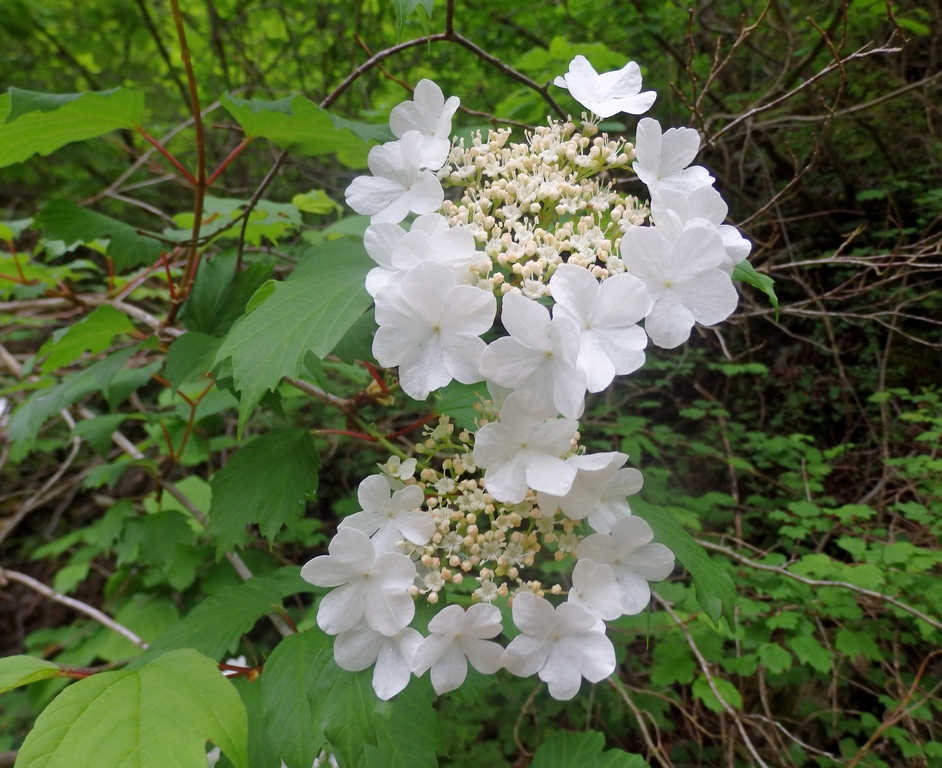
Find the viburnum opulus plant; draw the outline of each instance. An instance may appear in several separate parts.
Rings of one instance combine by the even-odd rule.
[[[427,670],[438,694],[461,687],[469,664],[487,675],[503,668],[518,676],[539,675],[557,700],[575,696],[583,678],[595,683],[615,672],[615,652],[604,622],[643,611],[651,597],[649,582],[666,579],[674,569],[674,556],[626,500],[642,488],[642,478],[623,452],[586,453],[578,429],[587,391],[596,394],[643,365],[647,341],[664,348],[679,347],[697,323],[708,326],[726,320],[738,303],[731,273],[749,255],[750,243],[724,221],[728,211],[707,169],[692,164],[701,141],[695,129],[661,127],[653,118],[639,119],[634,143],[600,132],[599,121],[619,113],[644,114],[656,100],[655,92],[643,91],[637,63],[600,75],[579,55],[555,82],[589,110],[580,120],[553,120],[516,140],[510,129],[450,142],[451,120],[460,103],[427,79],[389,117],[396,140],[370,150],[370,175],[356,178],[345,193],[349,206],[372,219],[364,243],[376,265],[365,284],[375,301],[374,355],[382,366],[397,367],[402,391],[419,401],[453,381],[482,385],[476,431],[460,428],[444,415],[416,448],[417,458],[394,457],[358,486],[360,511],[343,519],[328,551],[305,564],[301,576],[317,586],[335,588],[320,601],[316,622],[335,639],[333,656],[340,667],[356,672],[374,665],[373,688],[388,700]],[[534,578],[540,557],[572,563],[569,577],[550,584]],[[424,637],[412,626],[418,599],[440,607]],[[513,639],[505,646],[497,641],[504,628],[499,600],[512,604]],[[401,223],[410,213],[417,215],[407,230]]]

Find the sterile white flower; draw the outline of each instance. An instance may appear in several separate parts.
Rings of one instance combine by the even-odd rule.
[[[431,681],[436,693],[441,694],[459,688],[466,678],[468,661],[477,670],[485,674],[492,674],[501,668],[502,646],[489,640],[502,632],[500,611],[494,606],[486,603],[478,603],[465,610],[457,605],[449,605],[439,612],[428,624],[430,635],[423,640],[413,659],[413,672],[419,676],[431,668]]]
[[[597,533],[584,538],[578,547],[577,556],[580,561],[585,559],[611,567],[620,586],[623,612],[629,615],[640,613],[650,601],[649,581],[659,581],[668,577],[674,568],[674,555],[665,545],[651,542],[654,534],[648,523],[640,518],[632,516],[619,519],[615,524],[610,534]]]
[[[635,148],[636,160],[632,166],[641,181],[646,184],[651,195],[660,188],[671,188],[686,194],[699,187],[711,185],[714,180],[705,167],[699,166],[688,167],[699,150],[700,138],[697,130],[686,128],[671,128],[662,134],[660,124],[655,119],[643,118],[637,125]]]
[[[377,294],[375,316],[379,327],[374,337],[372,351],[380,365],[389,367],[398,365],[401,386],[406,393],[418,400],[424,400],[431,391],[446,385],[453,379],[468,384],[483,380],[478,368],[486,344],[478,337],[491,327],[496,311],[496,300],[492,294],[470,286],[458,285],[454,273],[444,265],[434,262],[422,262],[407,273],[394,285],[388,285]]]
[[[552,318],[547,308],[518,294],[510,293],[504,296],[501,320],[510,336],[497,339],[488,346],[481,359],[481,375],[497,384],[532,393],[538,401],[554,406],[558,412],[567,418],[578,418],[583,412],[586,387],[585,376],[577,366],[580,341],[578,326],[566,317]]]
[[[336,634],[351,629],[365,618],[370,627],[386,635],[394,635],[411,622],[415,612],[415,605],[408,591],[416,576],[416,566],[407,556],[393,552],[388,552],[377,555],[373,544],[366,534],[353,528],[346,528],[338,531],[328,546],[329,554],[316,557],[306,563],[301,570],[301,577],[316,586],[338,587],[323,597],[318,608],[317,625],[328,634]]]
[[[567,598],[568,602],[584,607],[600,621],[618,619],[623,613],[620,587],[611,566],[584,559],[578,561],[572,572],[572,585]],[[604,632],[604,624],[596,627]]]
[[[657,94],[653,91],[640,92],[642,80],[639,66],[634,62],[629,62],[623,69],[599,74],[584,56],[578,55],[571,61],[567,75],[555,77],[554,84],[569,91],[574,99],[601,118],[607,118],[621,112],[636,115],[645,113],[653,104]]]
[[[434,173],[421,167],[421,147],[424,140],[419,131],[408,131],[397,142],[389,142],[371,149],[368,156],[368,165],[373,176],[357,176],[345,190],[345,199],[352,209],[361,214],[370,215],[373,223],[380,222],[399,223],[408,213],[425,214],[438,210],[444,199],[442,186]]]
[[[632,514],[626,497],[637,493],[643,485],[643,478],[638,470],[631,468],[621,468],[628,458],[626,454],[618,452],[602,453],[570,456],[566,463],[576,467],[577,473],[569,492],[560,498],[544,492],[537,493],[539,507],[544,514],[554,514],[558,508],[570,519],[579,520],[586,518],[595,532],[610,532],[617,519]]]
[[[578,427],[576,420],[542,418],[540,406],[528,392],[515,392],[507,397],[500,412],[500,421],[489,423],[480,428],[476,436],[473,455],[475,464],[485,469],[484,481],[487,491],[498,501],[514,504],[523,501],[529,488],[561,496],[568,492],[576,475],[576,467],[557,457],[570,451],[570,442]]]
[[[517,676],[526,677],[535,673],[548,684],[550,695],[559,700],[569,700],[578,692],[583,677],[593,683],[598,682],[612,674],[616,666],[614,647],[605,633],[597,630],[595,617],[586,609],[573,603],[564,603],[555,608],[546,600],[529,593],[521,593],[514,598],[512,611],[514,623],[521,632],[505,649],[502,661],[504,667]]]
[[[379,699],[386,700],[402,691],[407,685],[411,677],[412,660],[423,639],[419,632],[409,627],[404,628],[394,635],[387,636],[375,631],[365,621],[337,635],[334,645],[334,660],[341,669],[354,672],[363,670],[376,663],[371,683]]]
[[[585,268],[563,263],[551,277],[550,286],[555,303],[553,318],[566,318],[575,323],[580,332],[580,343],[577,364],[586,377],[588,392],[601,392],[611,383],[615,375],[624,375],[640,368],[645,359],[644,350],[648,337],[637,324],[648,314],[653,304],[643,283],[632,275],[620,274],[609,277],[601,283]]]
[[[655,227],[633,227],[626,232],[620,244],[621,257],[628,271],[642,280],[655,304],[645,321],[645,330],[654,344],[669,350],[686,341],[694,324],[711,325],[726,319],[736,308],[738,296],[728,274],[720,268],[727,256],[721,238],[714,230],[698,227],[684,230],[673,243]]]
[[[366,290],[374,297],[386,285],[399,279],[407,271],[425,261],[433,261],[443,264],[453,271],[460,282],[468,282],[472,277],[470,267],[482,260],[482,254],[476,250],[474,237],[467,228],[460,226],[451,227],[442,215],[431,213],[419,217],[414,221],[408,233],[396,224],[382,223],[371,225],[364,235],[364,245],[368,253],[380,266],[371,270],[366,279]]]
[[[751,244],[734,226],[722,224],[729,210],[719,193],[712,186],[704,186],[693,190],[687,195],[672,189],[658,189],[651,197],[651,213],[654,224],[669,240],[673,241],[686,229],[701,227],[713,229],[719,234],[724,246],[727,258],[719,267],[731,275],[734,266],[747,258],[751,250]]]
[[[369,536],[377,552],[395,552],[400,541],[405,540],[417,545],[425,545],[435,532],[435,523],[427,513],[421,510],[424,498],[421,488],[413,484],[397,490],[390,496],[391,489],[387,478],[381,475],[373,475],[363,480],[358,487],[358,499],[362,510],[346,517],[338,524],[338,530],[353,528]]]
[[[452,96],[446,101],[440,87],[431,80],[423,79],[417,85],[414,91],[413,101],[402,102],[392,110],[389,120],[390,128],[395,136],[402,137],[406,132],[416,130],[424,137],[421,149],[423,165],[433,171],[441,168],[448,156],[451,144],[450,139],[452,119],[460,103],[458,97]]]

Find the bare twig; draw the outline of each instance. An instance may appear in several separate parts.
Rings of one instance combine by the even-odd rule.
[[[4,584],[6,579],[18,582],[54,601],[67,606],[93,619],[109,629],[121,635],[134,644],[143,649],[148,648],[147,643],[129,629],[95,608],[81,601],[61,594],[35,579],[25,574],[0,567],[0,584]]]

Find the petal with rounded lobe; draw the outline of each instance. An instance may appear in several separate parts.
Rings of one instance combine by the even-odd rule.
[[[512,608],[512,615],[515,626],[524,634],[542,637],[551,633],[556,628],[556,615],[554,607],[547,600],[525,592],[514,597]]]
[[[660,581],[670,576],[674,568],[675,562],[674,556],[670,549],[661,543],[651,543],[639,547],[630,557],[628,562],[633,569],[648,581]]]
[[[622,568],[620,568],[617,577],[621,593],[622,609],[627,616],[636,615],[645,609],[650,600],[650,587],[646,579],[636,572]]]
[[[721,239],[715,228],[699,227],[692,227],[685,230],[673,243],[671,264],[679,268],[678,277],[682,278],[695,276],[707,270],[716,270],[725,258],[725,250]]]
[[[572,587],[569,592],[568,601],[586,609],[599,619],[612,621],[622,615],[621,593],[614,572],[610,566],[587,559],[577,561],[572,573]]]
[[[652,541],[654,536],[653,530],[647,522],[641,518],[633,516],[624,520],[620,520],[613,530],[612,537],[618,557],[623,557],[633,552],[639,547]]]
[[[431,236],[451,231],[448,221],[445,217],[438,213],[429,213],[417,217],[410,227],[410,232],[415,231],[422,231]]]
[[[368,272],[365,282],[365,287],[368,293],[375,299],[379,292],[385,287],[400,273],[395,270],[388,269],[381,267],[376,267]]]
[[[526,496],[528,488],[527,481],[527,467],[525,462],[516,457],[507,463],[490,465],[485,472],[484,483],[487,491],[498,501],[511,504],[516,504],[522,502]],[[475,458],[477,455],[477,446],[475,446]],[[477,457],[474,463],[478,463]]]
[[[501,337],[490,343],[482,353],[480,368],[480,372],[483,377],[500,385],[514,388],[522,386],[543,363],[546,354],[539,349],[526,346],[514,337]]]
[[[586,389],[592,393],[601,392],[610,385],[616,374],[615,366],[610,358],[600,345],[597,334],[590,332],[584,332],[577,360],[577,366],[584,376]],[[643,363],[643,353],[641,355]]]
[[[361,623],[351,629],[338,633],[334,643],[334,660],[341,669],[353,672],[362,671],[375,663],[386,638],[372,629],[366,623]]]
[[[687,196],[677,190],[666,188],[658,188],[652,193],[650,206],[652,219],[657,229],[672,241],[683,231],[685,224],[689,217],[689,202]]]
[[[592,313],[592,330],[603,330],[609,328],[631,328],[646,316],[652,304],[646,287],[643,281],[633,274],[622,273],[609,277],[600,285],[594,309]]]
[[[338,562],[349,563],[359,568],[364,566],[368,568],[372,565],[375,558],[375,551],[368,537],[359,532],[351,531],[343,531],[335,535],[328,546],[329,556]],[[330,586],[321,584],[317,586]]]
[[[642,86],[642,78],[639,66],[636,62],[630,61],[622,69],[598,74],[598,92],[603,99],[622,98],[632,95],[638,94]]]
[[[373,511],[362,511],[349,515],[341,520],[338,525],[338,531],[347,528],[352,528],[370,536],[375,548],[377,552],[388,551],[388,547],[383,546],[373,537],[382,527],[386,520],[386,516]]]
[[[561,643],[557,643],[550,649],[545,663],[538,673],[539,678],[547,683],[550,695],[555,699],[562,701],[570,700],[577,694],[581,686],[582,676],[566,648],[561,647]]]
[[[392,255],[398,243],[408,233],[396,223],[383,223],[371,224],[364,233],[364,246],[369,256],[379,265],[388,269],[393,267]]]
[[[704,271],[689,279],[675,284],[675,293],[690,311],[694,320],[705,326],[716,324],[728,318],[736,309],[739,297],[729,275],[720,269]]]
[[[509,334],[519,343],[527,348],[545,349],[549,347],[551,322],[549,310],[538,303],[519,294],[509,293],[504,296],[501,311],[501,322]]]
[[[593,316],[596,299],[600,289],[599,281],[586,269],[572,264],[564,263],[558,267],[549,282],[552,296],[555,302],[554,316],[564,316],[575,322],[581,331]]]
[[[413,228],[399,240],[391,254],[391,263],[395,269],[404,271],[410,270],[423,262],[433,259],[430,241],[430,237],[427,232]]]
[[[434,689],[439,695],[459,688],[466,678],[468,661],[463,651],[457,642],[448,643],[447,648],[438,660],[431,666],[431,681]]]
[[[512,640],[504,650],[501,661],[501,666],[516,676],[528,677],[538,672],[545,663],[551,647],[548,641],[544,637],[530,634],[520,634]]]
[[[688,128],[671,128],[663,133],[661,140],[661,150],[658,165],[658,176],[662,179],[675,172],[686,168],[693,160],[700,148],[700,136],[696,130]]]
[[[468,636],[479,638],[490,638],[499,634],[502,630],[500,610],[494,605],[483,603],[477,603],[468,608],[464,615],[463,623],[464,631]]]
[[[316,617],[318,626],[327,634],[334,635],[351,629],[357,625],[363,617],[365,605],[365,596],[360,583],[342,585],[330,592],[321,599]]]
[[[596,343],[612,364],[615,375],[625,375],[636,371],[645,363],[645,350],[648,338],[643,329],[637,325],[632,325],[627,327],[616,329],[607,329],[596,331],[593,335]],[[647,314],[653,306],[653,301],[645,313]],[[592,389],[588,391],[602,391]]]
[[[526,481],[530,488],[536,491],[544,491],[555,496],[562,496],[569,492],[576,475],[576,468],[561,459],[542,454],[536,454],[526,459]]]
[[[662,134],[661,127],[658,121],[652,118],[642,118],[638,123],[636,131],[636,138],[634,146],[637,162],[658,176],[659,163],[662,149]]]
[[[685,342],[689,337],[691,329],[695,323],[694,315],[674,293],[670,292],[659,298],[651,312],[645,320],[645,331],[656,346],[666,349],[673,349]]]
[[[390,500],[391,489],[387,480],[383,475],[372,475],[364,479],[358,486],[357,496],[361,509],[368,511],[378,511],[384,508]]]
[[[446,651],[454,640],[440,633],[434,635],[434,629],[430,628],[431,634],[424,638],[416,650],[412,660],[411,667],[414,674],[420,676],[430,669]]]
[[[377,579],[381,580],[385,589],[402,590],[407,590],[414,580],[416,575],[416,567],[414,562],[404,555],[399,553],[388,552],[377,555],[372,572]]]
[[[395,635],[412,621],[415,611],[415,604],[405,587],[400,591],[389,588],[380,588],[378,586],[372,589],[364,589],[363,604],[363,615],[371,627],[381,633],[388,636]]]
[[[417,214],[428,214],[438,210],[444,201],[444,192],[441,183],[431,171],[421,171],[416,179],[409,188],[408,204],[411,211]]]
[[[502,668],[502,660],[504,648],[495,642],[474,637],[462,637],[460,641],[462,650],[473,667],[478,671],[484,674],[493,674]]]
[[[728,213],[728,207],[719,192],[711,186],[703,186],[692,191],[687,198],[688,219],[703,218],[715,225],[719,225],[725,220]]]
[[[663,291],[670,264],[670,258],[673,250],[670,241],[654,227],[632,227],[623,236],[620,246],[620,252],[628,273],[642,280],[645,284],[648,294],[653,298],[657,298]]]
[[[404,392],[415,400],[425,400],[431,391],[446,386],[453,378],[445,364],[445,353],[442,344],[442,336],[438,333],[433,333],[419,346],[410,352],[399,364],[399,373],[400,383]]]
[[[577,661],[575,665],[583,676],[590,682],[596,683],[604,679],[613,673],[616,667],[616,661],[614,647],[610,639],[603,632],[591,631],[567,639],[567,644],[572,650],[571,656]]]
[[[653,185],[648,183],[649,191],[653,191],[664,188],[673,189],[688,194],[699,188],[711,185],[716,180],[710,174],[707,169],[698,165],[688,167],[663,177]]]
[[[411,661],[416,649],[422,641],[422,637],[416,630],[406,627],[397,635],[386,639],[379,651],[372,679],[372,686],[377,696],[384,702],[405,689],[411,677]]]
[[[435,523],[426,512],[417,511],[397,514],[396,521],[399,530],[404,538],[416,545],[423,546],[429,542],[435,532]]]
[[[475,287],[464,285],[458,285],[449,291],[444,302],[448,312],[442,323],[451,330],[460,330],[464,333],[479,336],[485,333],[492,327],[496,309],[496,299],[493,294]]]
[[[397,219],[391,213],[380,217],[380,212],[385,211],[399,202],[405,194],[405,187],[397,181],[377,176],[357,176],[345,190],[345,200],[350,207],[358,213],[378,217],[373,219],[374,223],[381,222],[396,223],[404,218],[408,208],[407,202],[403,215]]]
[[[480,362],[486,347],[485,342],[476,336],[466,335],[452,335],[447,338],[447,344],[443,350],[443,356],[444,366],[449,376],[464,384],[471,384],[482,381],[484,377],[480,369]]]
[[[611,565],[615,560],[616,556],[615,543],[613,537],[605,533],[597,533],[585,537],[579,544],[577,550],[577,557],[579,560],[588,559],[600,564],[607,564]]]
[[[721,225],[717,227],[717,232],[720,236],[723,243],[728,260],[733,267],[746,259],[750,254],[752,247],[752,243],[747,239],[734,227],[730,225]],[[724,264],[720,267],[729,272],[728,267]]]
[[[568,89],[576,100],[582,103],[582,99],[587,97],[594,100],[598,95],[596,87],[599,77],[596,71],[589,61],[583,55],[578,55],[570,62],[568,71],[565,76],[555,78],[554,83],[560,87]]]

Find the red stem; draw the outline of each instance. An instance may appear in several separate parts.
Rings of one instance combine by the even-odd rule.
[[[27,284],[27,280],[20,264],[17,251],[13,240],[8,240],[7,243],[14,261],[15,266],[18,273],[23,284]]]
[[[186,179],[191,185],[196,186],[197,182],[196,178],[167,150],[154,138],[147,133],[143,128],[138,127],[137,131],[141,136],[155,147]]]
[[[216,180],[233,160],[241,153],[251,140],[250,138],[244,138],[240,143],[219,166],[208,179],[206,183],[206,187],[211,187]]]
[[[353,437],[376,443],[376,438],[372,436],[362,433],[353,431],[345,430],[323,429],[325,430],[313,430],[317,434],[329,434]]]
[[[391,440],[407,434],[418,427],[437,419],[437,414],[431,414],[389,435],[385,436],[385,440]]]

